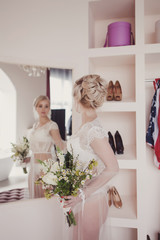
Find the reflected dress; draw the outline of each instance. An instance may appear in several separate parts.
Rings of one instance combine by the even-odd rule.
[[[108,187],[104,177],[107,177],[107,168],[103,162],[94,152],[91,146],[92,142],[96,139],[102,139],[106,138],[108,139],[106,130],[102,128],[102,127],[97,117],[96,119],[91,122],[88,122],[83,125],[78,132],[73,135],[67,142],[67,149],[71,152],[73,148],[73,155],[76,157],[78,154],[78,159],[80,163],[83,167],[83,170],[88,165],[90,160],[95,159],[98,163],[96,170],[97,175],[90,180],[86,180],[89,182],[84,186],[84,191],[88,189],[92,191],[91,195],[83,201],[79,203],[72,209],[76,219],[77,225],[70,227],[68,239],[73,240],[102,239],[108,239],[106,235],[103,234],[102,230],[102,226],[105,222],[107,218],[108,212],[108,206],[107,193]],[[105,184],[101,184],[102,181]],[[92,184],[94,182],[97,184]]]
[[[56,122],[50,120],[50,121],[39,127],[39,121],[34,124],[32,129],[28,137],[29,138],[31,154],[30,167],[28,183],[29,188],[29,192],[30,198],[35,198],[44,197],[44,192],[41,185],[39,184],[35,184],[36,179],[41,175],[40,163],[38,163],[37,159],[44,160],[48,160],[46,159],[51,158],[55,159],[56,157],[55,152],[54,141],[50,133],[51,130],[59,130],[58,126]]]

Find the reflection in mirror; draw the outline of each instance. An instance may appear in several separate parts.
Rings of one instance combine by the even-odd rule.
[[[48,68],[45,74],[44,73],[39,76],[35,76],[24,71],[22,67],[14,64],[0,63],[0,106],[3,114],[2,114],[0,122],[0,203],[10,202],[23,199],[29,198],[28,187],[28,173],[24,174],[21,167],[17,167],[11,158],[11,143],[17,143],[31,130],[35,120],[33,114],[33,100],[40,95],[46,95],[46,93],[50,93],[51,107],[51,119],[57,123],[62,137],[65,141],[71,133],[72,94],[72,70],[64,69],[58,69]],[[50,91],[48,92],[48,89],[50,84]],[[34,70],[35,72],[35,65]]]

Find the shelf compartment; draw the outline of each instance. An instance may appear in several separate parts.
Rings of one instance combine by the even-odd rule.
[[[134,99],[129,98],[125,98],[123,97],[122,101],[117,102],[113,101],[109,102],[110,101],[106,101],[103,105],[103,106],[98,109],[98,112],[121,112],[136,111],[136,102],[135,104]]]
[[[123,21],[130,22],[133,34],[135,37],[135,1],[133,0],[122,0],[120,6],[119,4],[119,0],[115,0],[109,1],[101,0],[103,1],[99,1],[89,2],[89,48],[98,48],[103,47],[105,41],[107,30],[108,25],[113,22],[119,21]],[[118,8],[114,7],[118,5]]]
[[[109,187],[115,186],[119,193],[122,200],[122,204],[123,204],[121,209],[116,208],[113,204],[110,206],[109,211],[109,217],[112,219],[122,219],[124,223],[124,225],[125,227],[127,223],[127,219],[132,219],[136,220],[137,218],[137,204],[136,185],[136,170],[132,169],[120,169],[119,173],[113,178],[108,182]],[[135,227],[135,225],[132,225],[132,227]],[[131,223],[136,223],[135,221]]]
[[[122,228],[120,227],[116,227],[105,224],[105,230],[106,230],[104,234],[105,234],[104,238],[103,239],[122,240],[126,239],[129,240],[137,240],[137,229],[135,228],[130,228],[126,227]]]
[[[113,56],[119,56],[119,55],[121,56],[126,55],[127,52],[127,55],[134,55],[136,51],[136,46],[132,45],[128,45],[130,46],[118,46],[115,48],[96,48],[88,49],[88,56],[91,57],[96,57]]]
[[[116,131],[118,130],[122,138],[123,143],[125,148],[124,150],[124,154],[120,155],[118,155],[117,160],[119,157],[119,160],[135,160],[136,158],[136,113],[134,112],[106,112],[104,113],[98,112],[98,116],[100,120],[102,125],[106,130],[107,132],[110,131],[114,137]]]
[[[90,74],[98,74],[103,78],[105,79],[108,84],[110,80],[112,80],[114,84],[116,80],[119,80],[122,90],[122,101],[127,102],[134,102],[135,100],[135,55],[125,55],[121,56],[112,56],[94,57],[90,57],[89,60],[89,70]],[[116,103],[118,102],[113,102]]]
[[[145,15],[144,19],[145,23],[145,44],[155,44],[156,42],[155,28],[155,24],[157,20],[160,20],[160,2],[157,0],[153,1],[147,0],[144,1],[145,5]]]
[[[145,79],[149,79],[154,80],[156,78],[160,78],[160,70],[159,66],[160,58],[160,53],[147,53],[149,54],[145,54]],[[147,82],[146,84],[148,84]]]

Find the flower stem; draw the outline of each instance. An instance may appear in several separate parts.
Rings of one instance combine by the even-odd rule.
[[[24,174],[27,174],[27,170],[25,166],[23,169]]]
[[[76,221],[73,213],[72,211],[70,212],[68,212],[67,215],[67,221],[69,225],[69,228],[72,224],[75,225],[76,225]]]

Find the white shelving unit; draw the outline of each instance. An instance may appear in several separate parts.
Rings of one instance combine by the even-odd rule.
[[[146,211],[146,205],[145,201],[148,189],[146,189],[145,182],[147,178],[146,174],[147,170],[146,161],[146,151],[145,136],[146,132],[145,117],[145,78],[153,78],[160,77],[160,44],[155,42],[155,23],[160,17],[160,4],[159,0],[149,1],[151,0],[114,0],[110,1],[104,0],[90,0],[88,4],[88,72],[98,74],[108,82],[112,80],[114,83],[117,79],[121,83],[123,95],[123,99],[119,102],[113,101],[106,101],[103,106],[99,109],[98,114],[102,123],[109,132],[110,130],[113,136],[116,130],[120,131],[123,141],[125,150],[123,155],[116,155],[120,166],[120,173],[108,183],[111,185],[115,185],[119,191],[122,198],[123,204],[122,209],[117,209],[111,205],[109,216],[109,223],[112,240],[146,240],[146,235],[154,232],[148,227],[150,221],[146,217],[146,212],[149,219],[149,211]],[[103,47],[105,41],[107,30],[107,25],[116,21],[126,21],[131,23],[131,27],[135,38],[135,45],[115,47]],[[157,224],[157,233],[158,231],[158,222]]]

